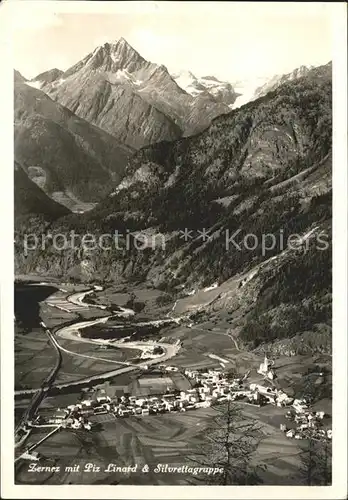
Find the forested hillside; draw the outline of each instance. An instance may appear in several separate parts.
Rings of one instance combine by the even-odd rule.
[[[114,192],[87,214],[66,216],[52,223],[49,231],[102,234],[120,231],[122,243],[129,232],[136,240],[138,233],[147,234],[162,233],[166,238],[165,249],[160,245],[140,251],[133,245],[107,250],[68,249],[62,253],[50,248],[49,254],[38,251],[24,259],[17,254],[16,265],[19,270],[49,272],[53,268],[56,275],[67,273],[84,280],[93,279],[116,281],[122,278],[143,281],[176,293],[180,286],[188,289],[216,282],[220,283],[251,271],[264,262],[266,266],[248,283],[233,298],[222,300],[219,307],[234,310],[236,303],[245,296],[253,305],[253,312],[246,305],[242,312],[243,320],[238,323],[242,340],[256,347],[265,340],[281,339],[316,328],[320,324],[331,325],[331,260],[330,243],[331,221],[331,64],[310,70],[304,77],[288,82],[259,99],[214,120],[211,126],[197,136],[157,144],[141,149],[128,162],[124,177]],[[304,252],[302,241],[298,250],[288,250],[280,240],[280,233],[285,243],[291,234],[305,235],[311,231],[315,236]],[[276,235],[276,244],[265,252],[260,244],[251,249],[245,249],[245,239],[251,233],[259,243],[265,234]],[[329,247],[323,251],[314,244],[320,234],[325,234]],[[227,244],[226,235],[238,231],[235,241],[243,250]],[[191,232],[185,241],[183,234],[186,230]]]

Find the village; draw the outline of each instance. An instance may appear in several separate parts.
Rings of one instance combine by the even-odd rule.
[[[55,410],[54,416],[46,417],[39,415],[32,421],[28,421],[28,427],[35,428],[50,428],[81,429],[92,431],[96,424],[93,421],[93,417],[107,413],[112,414],[114,418],[139,417],[164,413],[168,413],[192,411],[199,408],[205,408],[231,401],[260,407],[268,404],[280,407],[289,408],[284,417],[289,423],[280,424],[280,431],[284,432],[287,438],[302,439],[330,440],[332,436],[332,430],[325,427],[324,422],[326,415],[323,411],[312,412],[306,399],[295,399],[287,395],[283,390],[275,388],[272,382],[275,376],[274,371],[272,367],[274,363],[265,357],[256,372],[262,376],[265,384],[248,383],[250,371],[242,377],[236,378],[223,371],[215,369],[201,370],[185,369],[184,374],[191,383],[192,388],[185,391],[168,391],[164,394],[145,396],[123,395],[119,397],[111,398],[106,395],[100,395],[95,398],[85,399],[78,403],[69,405],[65,408]],[[161,365],[165,372],[178,371],[178,367]],[[26,457],[31,460],[39,460],[40,456],[36,452],[32,452]],[[25,453],[21,458],[26,458]]]

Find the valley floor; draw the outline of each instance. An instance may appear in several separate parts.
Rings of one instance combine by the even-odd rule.
[[[193,474],[165,473],[154,472],[159,463],[178,467],[192,464],[198,451],[206,442],[206,431],[217,411],[211,407],[188,412],[125,418],[121,419],[110,413],[92,416],[93,423],[98,424],[96,428],[90,431],[83,429],[64,429],[54,434],[37,448],[43,458],[38,465],[60,468],[55,472],[30,472],[31,461],[19,459],[15,465],[17,484],[144,484],[152,485],[196,484],[197,480]],[[155,366],[149,370],[138,369],[109,378],[103,382],[85,387],[74,387],[60,394],[48,393],[40,405],[39,414],[53,414],[59,409],[86,398],[88,394],[95,396],[106,395],[112,398],[124,394],[142,395],[164,393],[167,389],[187,390],[191,384],[184,374],[185,368],[199,369],[204,368],[233,369],[242,376],[250,370],[248,381],[262,384],[263,377],[255,372],[263,356],[240,349],[237,338],[229,334],[223,324],[211,324],[207,321],[203,323],[166,326],[155,336],[164,343],[173,344],[180,340],[180,350],[166,365],[176,366],[177,372],[163,372]],[[245,417],[255,417],[262,426],[264,436],[253,458],[256,464],[264,464],[263,479],[265,484],[282,485],[299,484],[300,446],[296,440],[288,440],[279,428],[284,421],[284,408],[267,405],[263,407],[242,406]],[[60,345],[69,352],[63,352],[62,364],[53,384],[77,380],[83,377],[109,371],[136,357],[138,352],[128,349],[102,349],[97,345],[58,337]],[[55,354],[42,328],[38,327],[26,332],[16,323],[15,350],[16,389],[38,388],[55,363]],[[69,295],[88,289],[88,285],[74,285],[56,282],[57,291],[40,303],[40,317],[53,332],[66,324],[107,315],[107,311],[91,306],[66,307]],[[275,359],[276,384],[292,396],[301,393],[309,366],[316,364],[331,366],[330,356],[313,357],[309,356],[280,356]],[[140,321],[169,316],[173,304],[159,306],[156,300],[163,292],[142,288],[134,288],[132,292],[145,307],[135,316]],[[129,303],[130,290],[124,287],[111,287],[96,293],[93,299],[96,303],[124,307]],[[16,423],[20,422],[32,396],[22,396],[16,400]],[[32,429],[25,445],[26,449],[36,443],[48,433],[47,429]],[[118,473],[106,471],[110,462],[124,467],[138,465],[136,472]],[[317,400],[316,407],[331,415],[331,399]],[[95,464],[93,471],[83,472],[87,463]],[[144,465],[149,466],[149,472],[145,474],[141,470]],[[108,358],[113,364],[106,363],[103,359]]]

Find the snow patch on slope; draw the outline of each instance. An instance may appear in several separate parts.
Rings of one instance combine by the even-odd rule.
[[[188,93],[195,97],[200,94],[207,91],[214,96],[217,96],[220,92],[228,89],[229,91],[231,84],[225,81],[221,81],[214,77],[207,76],[203,77],[197,77],[191,72],[187,70],[183,70],[172,75],[173,78],[179,86]]]
[[[171,76],[173,77],[173,78],[179,86],[180,87],[188,93],[194,96],[200,93],[200,91],[195,88],[194,83],[197,82],[197,78],[189,71],[184,70]]]
[[[232,84],[237,94],[239,94],[235,102],[232,106],[232,109],[236,109],[253,100],[256,98],[255,93],[258,88],[264,85],[270,79],[266,77],[256,77],[251,79],[240,80]]]
[[[38,81],[26,81],[25,83],[30,86],[37,89],[41,89],[42,85],[42,82]]]

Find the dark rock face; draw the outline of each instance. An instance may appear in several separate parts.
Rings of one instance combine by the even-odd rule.
[[[96,74],[84,79],[85,83],[81,88],[81,82],[75,82],[73,88],[70,82],[61,84],[56,95],[52,92],[49,93],[52,97],[71,110],[77,115],[94,124],[111,134],[119,141],[133,148],[139,148],[144,144],[148,144],[162,140],[173,140],[181,136],[181,130],[169,117],[147,102],[127,85],[113,84]]]

